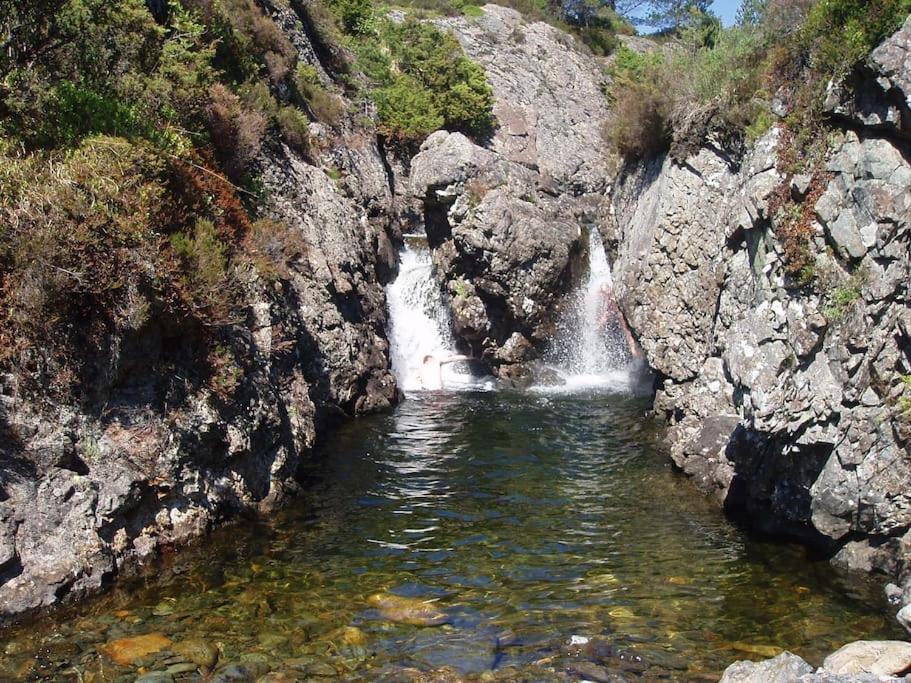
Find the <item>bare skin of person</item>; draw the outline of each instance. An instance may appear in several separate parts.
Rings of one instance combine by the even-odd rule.
[[[616,321],[619,327],[623,333],[629,350],[633,358],[640,358],[641,352],[620,310],[615,298],[611,287],[606,284],[602,286],[600,291],[603,298],[603,302],[601,314],[599,318],[599,327],[603,330],[611,321]]]
[[[432,355],[426,355],[423,359],[422,365],[419,372],[421,383],[423,388],[429,390],[439,390],[443,388],[442,373],[442,365],[465,360],[471,360],[471,356],[459,355],[453,355],[441,358],[438,358]]]

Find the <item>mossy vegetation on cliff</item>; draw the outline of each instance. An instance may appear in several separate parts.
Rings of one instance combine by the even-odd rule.
[[[275,221],[256,221],[260,202],[256,164],[265,146],[285,143],[305,159],[316,161],[321,151],[309,128],[315,120],[327,131],[353,125],[346,99],[331,77],[348,80],[348,95],[375,101],[381,127],[390,137],[416,141],[443,125],[478,136],[492,127],[492,96],[481,69],[466,59],[454,38],[413,20],[398,25],[377,16],[372,5],[335,2],[322,9],[344,54],[359,56],[328,78],[321,65],[303,62],[288,33],[255,0],[42,0],[32,3],[0,1],[0,366],[23,370],[38,390],[79,397],[97,369],[87,354],[71,352],[75,348],[103,348],[124,332],[141,330],[150,318],[166,319],[194,340],[199,366],[217,366],[230,328],[246,319],[242,293],[253,271],[266,280],[288,278],[292,269],[303,269],[301,250],[287,226]],[[350,84],[365,81],[356,70],[367,72],[364,91]]]

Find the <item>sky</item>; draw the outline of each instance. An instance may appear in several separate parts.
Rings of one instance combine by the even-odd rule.
[[[740,4],[740,0],[714,0],[712,4],[712,11],[719,16],[724,26],[731,26],[733,23]]]

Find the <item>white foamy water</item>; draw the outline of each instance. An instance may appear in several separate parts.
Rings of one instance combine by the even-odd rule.
[[[569,303],[558,322],[555,338],[545,355],[545,362],[561,377],[562,383],[534,387],[537,392],[569,393],[594,390],[638,393],[643,375],[641,364],[633,362],[623,330],[609,314],[613,293],[613,283],[610,268],[600,234],[595,226],[589,228],[589,272],[586,280],[570,297]]]
[[[390,319],[389,339],[392,368],[400,387],[407,392],[423,389],[419,373],[424,356],[432,355],[440,359],[457,353],[452,333],[450,313],[434,277],[430,251],[423,236],[408,235],[401,253],[398,277],[386,288]],[[472,375],[459,372],[464,363],[444,365],[442,369],[444,389],[476,388],[477,381]]]

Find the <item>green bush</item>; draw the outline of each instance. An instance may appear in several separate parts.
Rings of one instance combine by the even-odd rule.
[[[478,138],[486,136],[493,127],[493,95],[483,70],[465,56],[457,40],[450,34],[443,33],[433,26],[410,18],[401,24],[385,21],[378,26],[379,41],[363,41],[357,50],[358,64],[375,84],[373,95],[381,125],[389,137],[403,141],[415,141],[442,127]]]
[[[342,99],[330,92],[320,82],[316,68],[310,64],[298,64],[296,76],[294,82],[299,97],[317,120],[332,125],[337,124],[344,115],[345,109]]]
[[[291,147],[301,154],[306,156],[310,154],[311,148],[309,130],[309,119],[299,110],[291,105],[280,108],[275,117],[283,140]]]
[[[444,125],[445,121],[436,107],[432,94],[420,85],[417,80],[407,75],[399,75],[391,85],[374,91],[374,96],[377,106],[377,112],[387,135],[404,140],[414,140],[423,138]]]
[[[374,18],[374,9],[371,0],[329,0],[332,9],[340,20],[343,30],[347,33],[355,35],[367,34],[371,31]]]
[[[810,10],[798,38],[811,53],[814,67],[831,78],[840,76],[867,54],[882,40],[899,28],[911,12],[911,0],[820,0]]]
[[[217,306],[222,300],[222,294],[228,277],[228,258],[227,249],[220,239],[214,223],[207,219],[198,219],[192,233],[178,232],[171,235],[170,244],[176,257],[182,262],[182,286],[193,306],[211,308]]]

